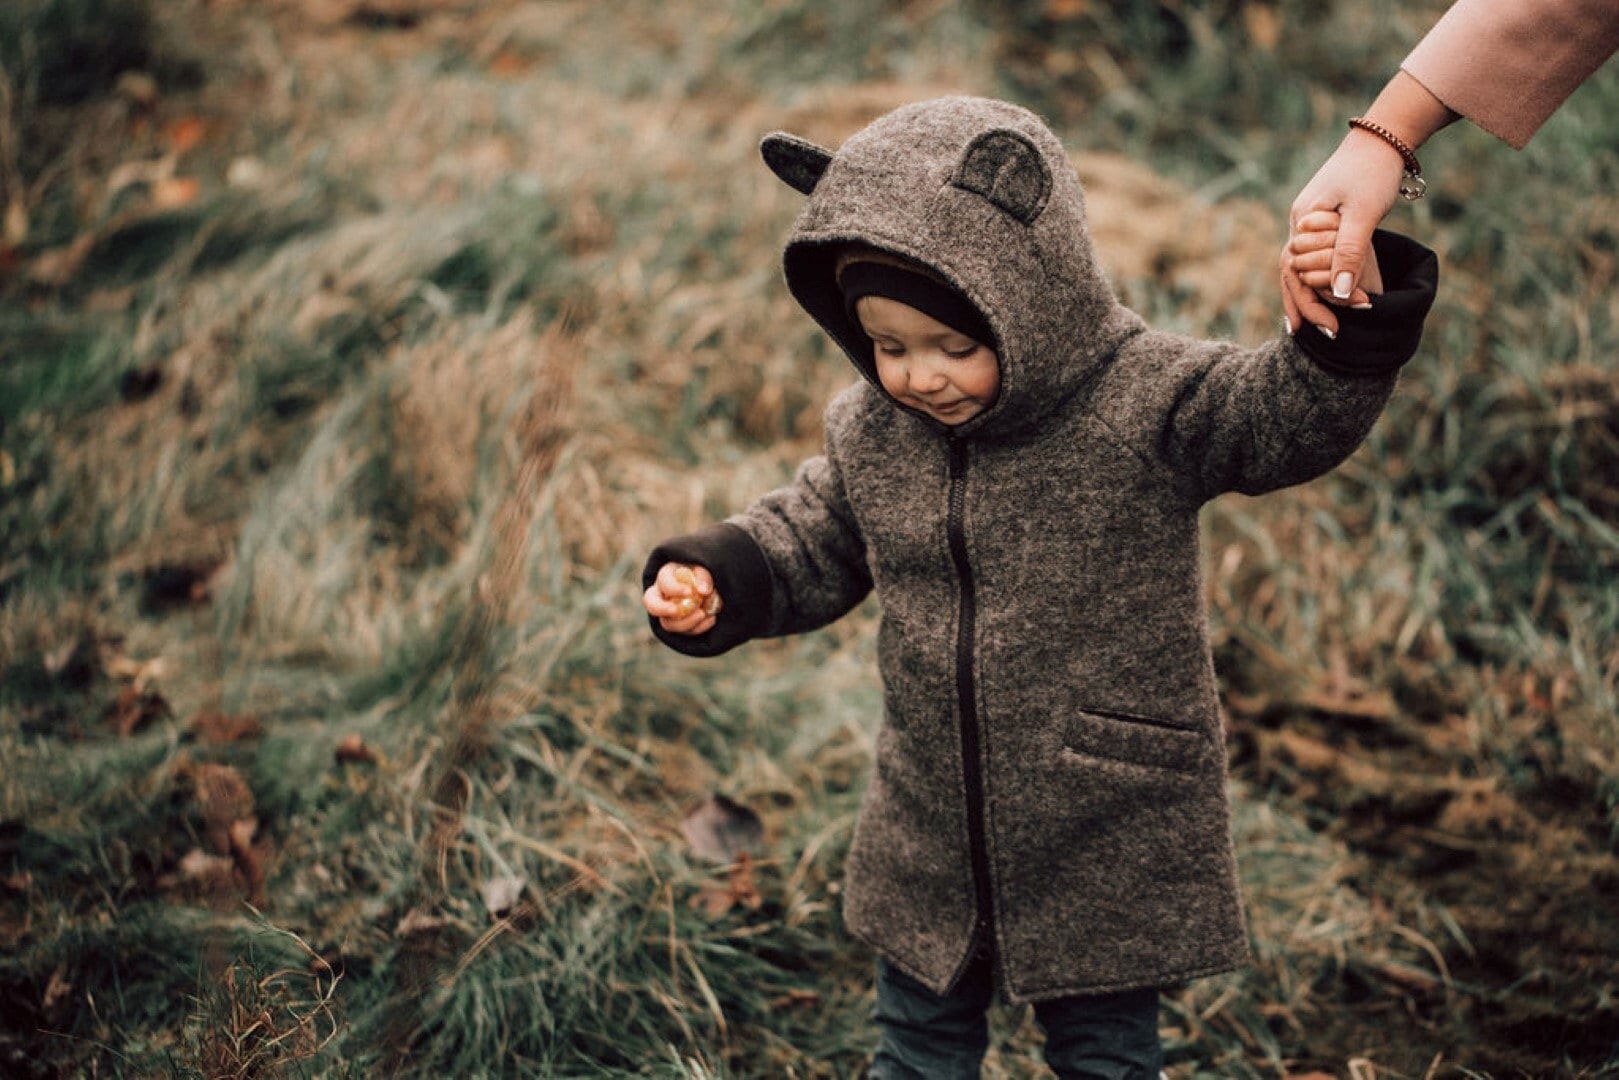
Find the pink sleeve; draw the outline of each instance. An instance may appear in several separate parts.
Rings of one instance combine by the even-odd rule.
[[[1402,63],[1402,68],[1450,108],[1519,150],[1569,95],[1619,48],[1619,0],[1458,0]]]

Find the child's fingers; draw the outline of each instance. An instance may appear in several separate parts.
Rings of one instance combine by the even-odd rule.
[[[1334,246],[1337,234],[1336,230],[1297,232],[1289,240],[1287,247],[1296,257],[1323,250],[1330,252]]]
[[[1341,221],[1341,215],[1336,211],[1324,209],[1318,209],[1306,214],[1293,223],[1292,230],[1295,234],[1307,232],[1331,231],[1339,228]]]
[[[660,626],[667,632],[690,635],[705,633],[714,626],[717,619],[703,610],[699,609],[691,613],[676,617],[659,619]]]
[[[708,597],[715,591],[715,584],[708,568],[698,565],[694,565],[689,568],[690,576],[695,585],[698,594],[703,597]]]
[[[656,577],[655,583],[665,597],[674,599],[695,594],[695,582],[692,576],[692,568],[679,563],[666,563],[660,569]]]
[[[676,600],[666,597],[661,591],[657,583],[646,589],[643,595],[643,605],[648,614],[655,618],[661,619],[675,617],[680,614],[681,609]]]
[[[1292,254],[1290,262],[1293,270],[1300,273],[1321,270],[1328,270],[1332,266],[1333,250],[1330,246],[1303,254]]]

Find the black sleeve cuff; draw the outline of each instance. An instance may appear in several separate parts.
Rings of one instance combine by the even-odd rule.
[[[1438,259],[1433,251],[1403,235],[1376,229],[1372,240],[1386,289],[1382,295],[1372,297],[1369,311],[1342,307],[1334,309],[1340,323],[1336,340],[1329,339],[1311,324],[1304,324],[1295,335],[1296,344],[1320,367],[1340,375],[1388,375],[1412,358],[1420,342],[1424,320],[1433,302],[1438,280]]]
[[[660,641],[679,652],[696,657],[717,656],[768,631],[772,603],[772,578],[769,566],[755,541],[740,527],[723,523],[709,526],[694,533],[666,540],[654,549],[643,571],[643,589],[652,585],[660,568],[667,562],[701,565],[710,571],[723,604],[714,627],[702,635],[673,634],[663,630],[656,619],[648,616],[652,631]]]

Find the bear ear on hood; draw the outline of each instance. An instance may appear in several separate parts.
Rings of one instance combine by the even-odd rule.
[[[1052,183],[1050,171],[1040,151],[1025,134],[1007,129],[996,129],[980,134],[969,146],[952,181],[955,186],[980,196],[1024,225],[1031,225],[1043,210],[1050,196]]]
[[[767,166],[783,181],[802,194],[810,195],[832,159],[832,152],[799,137],[783,132],[774,132],[765,136],[760,143],[760,152]]]

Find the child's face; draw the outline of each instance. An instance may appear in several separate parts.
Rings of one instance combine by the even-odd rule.
[[[993,350],[916,309],[891,298],[873,295],[859,298],[855,311],[865,332],[874,342],[875,366],[881,385],[896,400],[950,426],[962,424],[994,404],[1000,384],[998,356]]]

